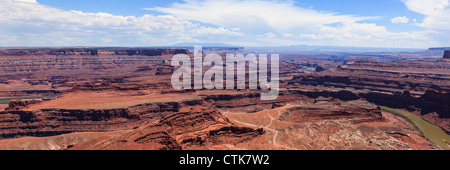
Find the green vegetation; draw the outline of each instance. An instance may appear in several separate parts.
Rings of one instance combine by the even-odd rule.
[[[390,108],[384,106],[380,106],[382,111],[388,112],[403,118],[414,125],[414,127],[422,133],[429,140],[435,144],[440,148],[446,150],[450,150],[450,135],[446,134],[442,129],[431,123],[409,112],[403,110]]]
[[[9,104],[10,101],[15,100],[23,100],[38,99],[52,99],[56,97],[57,96],[34,96],[32,97],[20,97],[4,98],[0,98],[0,104]]]

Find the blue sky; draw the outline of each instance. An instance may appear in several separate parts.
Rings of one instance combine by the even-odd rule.
[[[300,1],[295,1],[295,5],[298,6],[323,11],[333,12],[343,14],[366,16],[377,16],[382,17],[371,22],[386,25],[390,30],[399,32],[405,30],[420,30],[421,28],[411,23],[409,24],[395,24],[391,23],[390,19],[399,16],[407,16],[418,19],[423,19],[423,16],[408,9],[402,1],[398,0],[380,0],[378,1],[374,0],[370,1],[366,0],[304,0]],[[168,7],[174,3],[180,3],[184,1],[180,0],[173,1],[169,0],[127,0],[129,1],[121,0],[94,0],[96,1],[88,0],[38,0],[39,3],[66,10],[79,10],[85,12],[104,12],[113,14],[126,16],[130,15],[137,16],[141,16],[147,14],[163,15],[163,13],[156,11],[143,10],[143,8],[149,8],[157,6],[162,7]]]
[[[178,0],[174,1],[160,0],[40,0],[0,0],[0,42],[0,46],[158,46],[182,43],[220,43],[249,46],[317,45],[379,47],[424,48],[435,46],[450,46],[450,9],[449,0],[291,0]]]

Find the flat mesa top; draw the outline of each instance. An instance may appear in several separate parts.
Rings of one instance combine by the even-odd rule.
[[[78,109],[82,110],[95,109],[107,109],[124,108],[141,104],[151,103],[166,102],[177,102],[191,100],[202,99],[198,96],[194,95],[167,94],[152,94],[140,96],[132,96],[116,94],[113,92],[108,93],[106,92],[80,92],[74,93],[65,94],[61,96],[54,100],[42,102],[42,103],[30,106],[30,107],[24,110],[31,111],[43,109],[72,109],[76,110]]]

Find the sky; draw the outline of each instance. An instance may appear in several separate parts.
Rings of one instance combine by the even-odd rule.
[[[332,46],[384,47],[403,48],[422,48],[450,46],[450,0],[94,0],[0,0],[0,46],[121,46],[138,47],[149,46],[166,46],[176,44],[213,44],[217,43],[244,46],[280,46],[299,45]]]

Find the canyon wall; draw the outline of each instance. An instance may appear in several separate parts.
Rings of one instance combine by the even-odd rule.
[[[153,103],[141,104],[124,108],[108,109],[89,109],[85,110],[75,109],[45,109],[33,111],[13,110],[4,111],[0,112],[0,138],[7,138],[23,136],[36,136],[40,137],[45,136],[51,136],[76,132],[100,132],[113,130],[128,129],[132,128],[140,124],[157,120],[166,115],[177,112],[183,106],[201,104],[201,101],[193,100],[192,101],[180,102]]]
[[[157,123],[153,124],[148,124],[135,128],[135,130],[120,137],[108,141],[96,140],[77,145],[69,149],[80,150],[104,150],[127,149],[129,150],[142,149],[161,150],[212,149],[226,145],[234,145],[247,142],[259,137],[265,133],[262,128],[256,129],[236,126],[232,123],[224,116],[216,110],[198,106],[185,108],[176,113],[171,114],[164,117]]]
[[[61,55],[65,56],[70,55],[102,55],[106,54],[113,55],[127,55],[131,56],[134,55],[157,56],[172,54],[187,54],[190,52],[186,49],[171,49],[149,48],[50,48],[46,49],[20,49],[0,50],[0,56],[15,56],[38,55],[55,55],[59,56]]]

